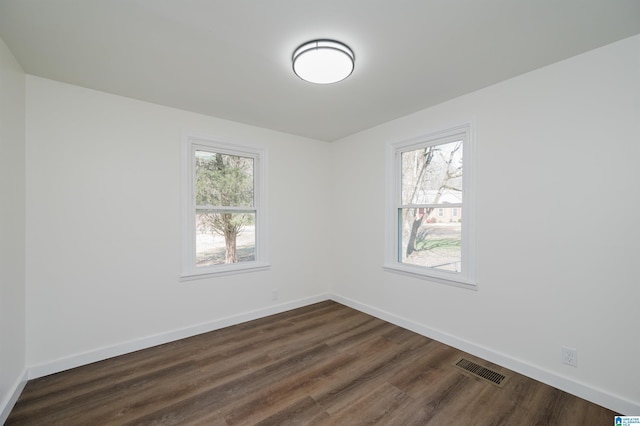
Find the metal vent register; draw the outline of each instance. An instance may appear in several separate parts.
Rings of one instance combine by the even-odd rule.
[[[491,383],[500,387],[502,383],[506,378],[506,376],[481,366],[475,363],[464,358],[461,358],[455,365],[459,368],[475,376]]]

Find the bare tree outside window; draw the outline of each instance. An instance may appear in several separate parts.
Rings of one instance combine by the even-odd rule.
[[[475,173],[474,169],[476,145],[473,141],[472,123],[466,123],[406,140],[388,143],[386,157],[387,178],[386,183],[385,270],[428,280],[434,282],[472,289],[476,288],[475,273]]]
[[[402,152],[401,157],[401,205],[398,217],[400,221],[401,255],[399,262],[459,272],[461,267],[462,192],[463,162],[463,141],[459,140]]]

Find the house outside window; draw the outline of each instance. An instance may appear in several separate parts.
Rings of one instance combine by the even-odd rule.
[[[264,167],[266,152],[262,149],[223,143],[203,138],[188,136],[183,140],[183,155],[182,274],[183,279],[227,273],[236,273],[268,267],[266,256],[266,240],[264,197],[265,180]]]
[[[444,283],[474,288],[475,284],[473,255],[474,239],[473,173],[474,151],[471,141],[471,125],[463,125],[407,141],[387,144],[387,215],[385,261],[385,270],[410,274]],[[461,210],[466,212],[462,220]]]

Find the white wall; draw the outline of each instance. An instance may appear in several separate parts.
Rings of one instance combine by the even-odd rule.
[[[326,263],[326,201],[329,188],[326,180],[318,178],[325,173],[330,151],[328,144],[72,86],[27,75],[26,221],[27,305],[27,362],[36,376],[148,345],[326,298],[328,284],[322,268]],[[180,145],[183,131],[268,148],[268,198],[271,270],[185,282],[180,282]],[[272,301],[272,289],[279,290],[279,300]]]
[[[640,413],[640,371],[636,368],[640,355],[638,308],[640,297],[636,264],[640,249],[640,226],[636,213],[640,207],[640,78],[640,35],[518,77],[338,141],[332,152],[335,224],[333,233],[349,243],[336,245],[332,292],[341,300],[439,338],[616,409]],[[473,119],[477,152],[477,292],[394,274],[383,271],[385,144],[443,129]],[[562,344],[578,349],[578,368],[567,366],[559,362]]]
[[[0,203],[0,424],[8,414],[3,411],[5,407],[13,404],[14,395],[23,380],[25,367],[25,197],[25,147],[24,143],[25,121],[25,74],[2,40],[0,40],[0,194],[1,198]]]

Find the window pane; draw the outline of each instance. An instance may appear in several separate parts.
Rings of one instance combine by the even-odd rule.
[[[401,179],[402,204],[421,204],[462,203],[462,140],[401,153],[402,174]]]
[[[216,212],[208,210],[196,210],[196,267],[203,267],[228,263],[255,261],[256,245],[255,212]]]
[[[399,225],[400,245],[399,262],[409,264],[450,271],[461,272],[461,251],[462,209],[458,209],[458,217],[453,217],[453,208],[443,208],[443,216],[438,215],[436,209],[403,208],[398,210],[401,223]]]
[[[195,155],[196,197],[196,205],[249,207],[254,206],[254,158],[230,155],[204,151],[196,151]]]

